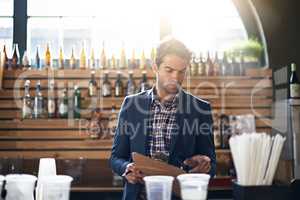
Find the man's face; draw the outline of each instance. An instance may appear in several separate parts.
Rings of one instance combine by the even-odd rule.
[[[161,62],[160,66],[154,65],[153,67],[156,74],[157,82],[160,89],[164,90],[165,93],[170,94],[176,94],[180,88],[183,81],[185,77],[188,65],[187,61],[186,61],[180,57],[175,55],[166,55],[163,59],[162,64]]]

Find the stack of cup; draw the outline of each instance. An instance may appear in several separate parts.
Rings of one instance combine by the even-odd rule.
[[[177,178],[180,184],[181,191],[181,195],[183,200],[206,200],[207,196],[207,192],[210,176],[207,174],[184,174],[177,176]]]
[[[6,183],[5,188],[7,192],[6,198],[4,199],[9,200],[34,200],[34,194],[33,196],[35,184],[37,179],[35,176],[26,174],[10,174],[5,177]]]
[[[39,200],[43,198],[41,196],[42,194],[40,181],[43,177],[56,176],[56,163],[54,158],[41,158],[39,162],[38,177],[37,185],[36,190],[36,200]]]
[[[148,177],[144,177],[144,179],[146,187],[147,200],[171,200],[172,190],[172,186],[174,178],[171,176],[146,176]]]

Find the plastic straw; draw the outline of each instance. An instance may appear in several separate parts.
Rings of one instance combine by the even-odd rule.
[[[230,138],[229,143],[231,149],[233,160],[237,173],[237,178],[238,184],[243,185],[271,185],[277,168],[277,167],[285,139],[285,138],[278,134],[272,137],[264,133],[253,133],[251,134],[244,134],[236,136]]]

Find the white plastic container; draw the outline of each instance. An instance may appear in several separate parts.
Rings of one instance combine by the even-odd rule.
[[[181,195],[183,200],[206,200],[207,196],[207,192],[210,176],[206,174],[182,174],[184,175],[179,175],[177,178],[180,184],[181,191]]]
[[[37,200],[69,200],[70,193],[71,183],[73,179],[71,176],[63,175],[57,175],[55,176],[43,176],[43,177],[39,179],[39,193],[37,196]]]
[[[170,176],[146,176],[148,177],[144,177],[145,184],[146,186],[147,200],[171,200],[172,188],[174,178]]]
[[[24,174],[10,174],[5,177],[6,183],[5,188],[7,191],[6,200],[34,200],[34,196],[33,194],[36,180],[38,178],[32,175]]]

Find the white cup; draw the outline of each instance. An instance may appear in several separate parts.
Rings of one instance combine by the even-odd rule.
[[[146,188],[147,200],[170,200],[171,198],[172,190],[172,186],[174,178],[171,176],[148,176],[143,178],[145,182]]]
[[[53,158],[41,158],[39,162],[38,178],[40,178],[44,176],[51,176],[56,175],[56,166],[55,159]]]
[[[1,175],[0,176],[0,200],[2,200],[1,193],[2,195],[2,191],[3,183],[5,179],[5,177]]]
[[[177,178],[179,180],[181,191],[181,195],[183,200],[206,200],[207,196],[207,192],[210,176],[207,174],[184,174],[177,176]]]
[[[5,188],[7,191],[6,200],[34,200],[34,195],[33,195],[35,183],[37,179],[35,176],[26,174],[10,174],[5,177],[6,183]]]
[[[39,194],[37,200],[41,200],[39,199],[46,200],[69,200],[70,191],[71,185],[71,183],[73,179],[71,176],[63,175],[58,175],[54,176],[44,176],[40,179],[40,183],[39,188],[40,186]]]

